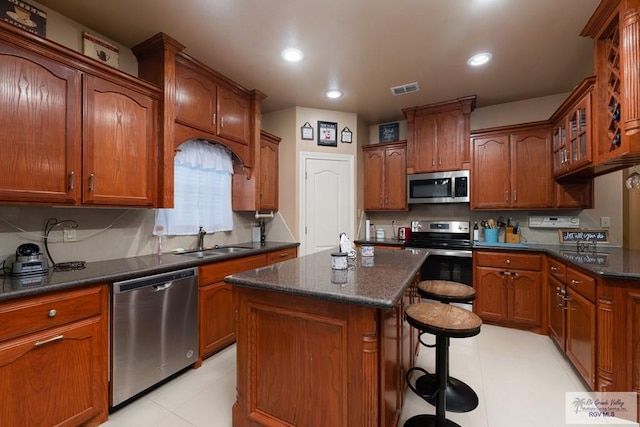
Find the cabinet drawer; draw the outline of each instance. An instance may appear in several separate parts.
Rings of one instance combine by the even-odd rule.
[[[0,341],[9,339],[87,318],[101,314],[103,301],[107,301],[106,286],[102,286],[74,291],[59,293],[12,302],[0,305]]]
[[[540,271],[542,267],[542,256],[540,255],[518,253],[500,252],[492,252],[476,251],[473,256],[477,258],[477,265],[509,269],[519,269]]]
[[[267,254],[267,265],[288,260],[293,259],[297,257],[297,248],[293,247],[295,248],[290,248],[271,252]]]
[[[198,281],[200,286],[214,283],[222,281],[226,276],[261,267],[266,266],[266,254],[260,254],[258,255],[248,256],[227,261],[209,264],[199,267],[199,277]]]
[[[565,264],[552,258],[548,258],[548,270],[549,274],[555,277],[559,280],[564,284],[566,283],[566,274],[567,268]]]
[[[570,288],[579,293],[586,298],[592,302],[595,302],[595,295],[596,279],[586,274],[573,269],[569,267],[567,269],[567,284]]]

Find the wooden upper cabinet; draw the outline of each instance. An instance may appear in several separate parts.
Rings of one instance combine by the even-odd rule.
[[[236,173],[241,172],[249,180],[259,174],[261,103],[266,95],[255,89],[249,90],[194,58],[182,52],[185,46],[163,33],[159,33],[133,47],[132,51],[138,60],[138,71],[140,77],[161,87],[164,93],[161,117],[159,165],[159,207],[173,207],[173,162],[176,148],[185,141],[196,138],[222,144],[229,148],[239,160]],[[233,210],[256,210],[257,179],[252,181],[251,197],[241,201],[234,193]],[[237,187],[234,180],[234,192]]]
[[[75,69],[0,40],[0,130],[0,144],[3,148],[3,153],[0,157],[0,202],[37,202],[72,204],[78,202],[81,174],[80,160],[81,156],[80,144],[81,138],[80,118],[81,110],[81,73]]]
[[[511,166],[510,161],[509,136],[504,134],[492,135],[494,136],[480,137],[472,137],[472,146],[473,152],[472,157],[471,186],[471,208],[477,209],[498,208],[508,207],[507,197],[510,187],[510,172]]]
[[[475,95],[447,102],[403,109],[407,122],[407,128],[408,173],[419,173],[426,172],[459,170],[464,168],[464,164],[469,162],[469,116],[475,105]]]
[[[511,159],[512,163],[511,174],[511,186],[510,205],[514,208],[537,208],[552,207],[553,203],[550,150],[551,146],[550,133],[549,127],[545,125],[539,128],[520,131],[511,134]]]
[[[522,125],[498,128],[475,133],[472,138],[472,176],[471,209],[481,209],[509,208],[514,209],[549,208],[553,206],[551,170],[551,133],[547,121]]]
[[[208,133],[216,133],[216,112],[217,85],[205,76],[185,66],[178,66],[176,73],[176,91],[175,95],[176,99],[175,118],[176,121],[191,127],[196,128]]]
[[[640,54],[640,15],[638,11],[640,7],[638,0],[602,0],[581,33],[582,36],[591,37],[594,41],[595,66],[597,75],[596,94],[594,101],[595,135],[593,139],[594,173],[599,174],[632,166],[636,163],[640,154],[640,74],[637,67]]]
[[[257,168],[247,170],[238,165],[234,165],[234,173],[232,181],[233,188],[232,193],[232,210],[237,211],[245,211],[266,210],[277,211],[279,207],[279,145],[281,138],[262,130],[259,149],[257,152],[258,156]]]
[[[189,64],[180,62],[177,68],[176,77],[176,122],[204,132],[203,138],[210,134],[215,137],[221,137],[241,144],[248,145],[250,140],[250,98],[248,94],[235,90],[217,81],[213,76],[209,76],[204,70],[199,70]]]
[[[87,75],[85,82],[85,97],[83,166],[83,203],[122,206],[153,206],[155,193],[157,126],[158,102],[147,94],[135,91],[103,79]]]
[[[278,170],[279,166],[279,146],[280,138],[266,132],[262,131],[260,150],[260,194],[259,198],[260,205],[260,209],[267,210],[273,210],[277,211],[279,206],[278,201],[279,194],[278,190],[279,184],[279,174]]]
[[[585,167],[592,164],[592,145],[593,141],[592,132],[592,104],[593,94],[596,76],[584,79],[554,113],[550,119],[553,124],[552,148],[553,172],[554,177],[565,177],[573,175],[582,175]]]
[[[152,207],[157,199],[156,167],[158,147],[158,106],[160,95],[158,88],[49,41],[3,24],[0,28],[0,123],[3,132],[0,137],[4,150],[0,165],[3,169],[0,179],[0,202],[60,205],[101,204],[113,206]]]
[[[406,151],[406,143],[402,141],[390,143],[368,145],[363,147],[364,165],[364,210],[408,210],[407,200]]]
[[[250,136],[250,106],[249,97],[237,91],[220,85],[218,88],[217,108],[218,124],[218,135],[242,144],[249,144]]]
[[[571,208],[588,209],[593,208],[593,178],[589,177],[584,178],[558,181],[554,181],[554,207],[559,208]]]

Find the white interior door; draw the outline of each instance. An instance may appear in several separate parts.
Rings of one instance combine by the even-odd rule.
[[[354,174],[353,155],[335,155],[320,153],[303,153],[301,155],[301,199],[300,223],[301,249],[302,254],[309,254],[328,249],[337,247],[339,242],[339,235],[344,232],[353,240],[355,194],[354,189]]]

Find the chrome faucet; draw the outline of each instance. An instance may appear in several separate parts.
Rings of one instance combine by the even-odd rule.
[[[204,250],[204,237],[207,233],[206,232],[203,228],[202,226],[199,227],[198,238],[198,244],[197,249],[200,251]]]

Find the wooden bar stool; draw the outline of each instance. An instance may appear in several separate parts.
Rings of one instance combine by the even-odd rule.
[[[419,282],[417,287],[419,295],[423,298],[438,301],[445,304],[454,303],[470,303],[476,298],[476,290],[472,287],[462,283],[443,280],[426,280]],[[448,377],[447,382],[447,403],[446,410],[453,412],[468,412],[476,408],[479,402],[478,397],[474,390],[464,382],[454,377]],[[415,388],[420,395],[431,404],[436,405],[436,398],[434,394],[438,387],[437,383],[434,376],[425,371],[425,375],[422,375],[416,382]],[[423,341],[422,336],[425,331],[420,331],[419,338],[420,343],[428,347],[435,347]],[[449,372],[448,366],[446,371]]]
[[[437,388],[434,393],[436,411],[436,415],[423,414],[414,416],[405,422],[404,427],[455,427],[459,425],[450,420],[446,419],[447,398],[448,360],[449,339],[471,337],[479,334],[482,321],[476,314],[464,309],[446,304],[430,302],[411,304],[405,308],[405,318],[410,325],[419,330],[435,335],[436,339],[436,370]],[[409,378],[412,371],[416,369],[424,371],[420,368],[414,367],[407,372],[407,382],[413,391],[421,395],[411,384]]]

